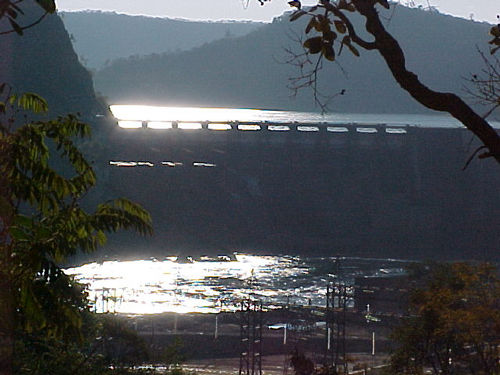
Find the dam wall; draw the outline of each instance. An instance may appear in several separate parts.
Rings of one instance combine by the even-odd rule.
[[[474,160],[466,170],[462,170],[468,158],[478,145],[472,139],[471,133],[463,129],[400,127],[352,124],[327,128],[321,125],[302,131],[242,131],[180,130],[126,129],[114,128],[109,137],[111,148],[106,166],[108,175],[106,191],[114,196],[126,196],[144,205],[153,215],[155,235],[145,240],[127,236],[115,239],[110,244],[120,251],[133,251],[139,247],[144,253],[155,255],[221,253],[232,251],[270,253],[305,254],[312,256],[361,256],[415,259],[500,259],[500,166],[490,160]]]

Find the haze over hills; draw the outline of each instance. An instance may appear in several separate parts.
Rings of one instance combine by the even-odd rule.
[[[115,103],[131,103],[144,102],[168,105],[184,105],[271,108],[307,111],[317,111],[310,90],[302,90],[295,99],[290,97],[291,92],[287,87],[290,78],[299,75],[296,67],[283,63],[290,58],[283,49],[289,47],[298,54],[301,50],[300,44],[292,39],[303,32],[305,19],[290,23],[285,15],[244,36],[219,40],[184,52],[153,55],[116,60],[95,75],[95,88]],[[427,84],[432,88],[464,94],[465,77],[481,70],[483,64],[475,46],[487,48],[489,25],[417,9],[411,9],[399,6],[393,14],[387,14],[387,27],[401,43],[407,55],[408,66]],[[362,51],[361,57],[357,58],[345,50],[336,63],[325,64],[320,79],[320,89],[324,94],[332,95],[346,89],[345,95],[337,97],[329,108],[335,112],[372,113],[422,113],[424,109],[398,87],[381,58],[376,52]]]
[[[185,51],[225,37],[233,37],[245,35],[259,27],[262,23],[254,22],[199,22],[178,19],[160,18],[141,16],[133,16],[109,12],[87,11],[85,12],[59,12],[67,30],[72,37],[74,47],[83,63],[90,69],[101,69],[109,60],[136,55],[146,55],[154,53]]]

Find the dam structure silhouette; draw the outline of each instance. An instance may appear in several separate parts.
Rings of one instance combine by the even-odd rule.
[[[479,145],[466,129],[421,127],[405,124],[326,122],[310,123],[250,121],[136,121],[116,123],[109,136],[111,147],[107,164],[107,190],[115,195],[127,196],[143,205],[152,213],[156,234],[146,241],[134,238],[118,241],[117,248],[126,244],[155,255],[182,254],[211,254],[235,251],[261,253],[302,254],[310,256],[353,256],[412,259],[466,259],[499,260],[500,230],[500,167],[490,160],[474,161],[463,171],[467,159]]]

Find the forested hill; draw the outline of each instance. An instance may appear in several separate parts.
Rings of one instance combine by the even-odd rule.
[[[47,100],[52,114],[74,113],[79,112],[87,118],[101,111],[100,107],[95,97],[91,75],[79,62],[68,35],[60,18],[56,15],[47,15],[40,23],[24,31],[24,35],[20,36],[15,33],[0,36],[0,82],[5,82],[12,86],[13,91],[18,93],[29,92],[34,92],[42,96]],[[24,0],[20,6],[25,14],[17,20],[22,25],[28,25],[40,16],[41,8],[33,2]],[[4,22],[1,29],[7,31],[10,27],[8,23]]]
[[[114,102],[128,103],[145,102],[169,105],[185,105],[251,107],[302,110],[317,110],[309,90],[302,90],[296,98],[291,98],[291,92],[287,87],[291,78],[300,74],[296,67],[285,63],[290,57],[284,49],[290,47],[297,53],[303,52],[295,39],[303,33],[305,17],[295,22],[289,22],[289,17],[285,15],[245,36],[219,40],[185,52],[169,54],[158,54],[117,60],[96,74],[95,79],[96,88]],[[464,91],[464,78],[483,69],[483,63],[476,47],[487,50],[490,25],[452,17],[432,12],[399,6],[385,14],[387,27],[400,42],[407,55],[407,65],[430,87],[440,90],[447,90],[467,96]],[[330,106],[331,111],[361,113],[418,113],[425,110],[397,85],[380,56],[375,52],[362,51],[360,58],[354,57],[346,48],[336,63],[326,63],[320,75],[320,91],[329,96],[345,89],[345,95],[337,97]]]
[[[71,35],[76,51],[86,66],[91,69],[100,69],[105,65],[106,61],[134,55],[144,55],[154,53],[185,51],[225,37],[234,37],[244,35],[258,28],[261,24],[253,22],[197,22],[177,19],[157,18],[142,16],[133,16],[108,12],[87,11],[85,12],[59,12],[62,18],[66,28]]]

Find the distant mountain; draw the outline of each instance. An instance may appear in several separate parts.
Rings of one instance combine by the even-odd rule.
[[[290,57],[283,49],[290,48],[297,53],[301,52],[300,44],[294,39],[303,33],[305,19],[290,23],[287,14],[245,36],[219,40],[185,52],[153,55],[116,60],[95,75],[96,88],[113,102],[128,103],[144,102],[171,105],[189,105],[268,108],[311,111],[318,110],[314,103],[310,90],[303,90],[293,99],[287,85],[299,73],[296,67],[285,63]],[[387,13],[386,26],[400,42],[407,55],[407,64],[429,87],[464,94],[464,78],[484,67],[475,46],[487,48],[489,25],[422,10],[398,6],[393,13]],[[358,59],[345,49],[336,63],[325,63],[320,78],[320,91],[331,95],[346,89],[345,95],[336,97],[330,107],[331,111],[361,113],[419,113],[426,110],[398,87],[385,64],[376,52],[363,51]],[[358,18],[354,22],[359,24],[362,20]]]
[[[60,18],[56,15],[48,15],[37,25],[24,31],[24,35],[20,36],[15,33],[0,36],[0,82],[8,82],[16,93],[33,92],[40,94],[47,100],[51,114],[80,113],[88,117],[101,111],[95,96],[91,75],[79,62],[68,35]],[[28,24],[40,16],[41,8],[32,1],[23,1],[20,7],[25,13],[18,21],[22,25]],[[5,22],[1,30],[9,29],[9,25]]]
[[[108,12],[86,11],[84,12],[59,12],[62,18],[66,28],[71,35],[75,49],[86,66],[91,69],[101,69],[109,60],[136,55],[146,55],[154,53],[185,51],[222,38],[242,36],[258,28],[262,24],[251,22],[197,22],[177,19],[157,18],[142,16],[133,16]]]

